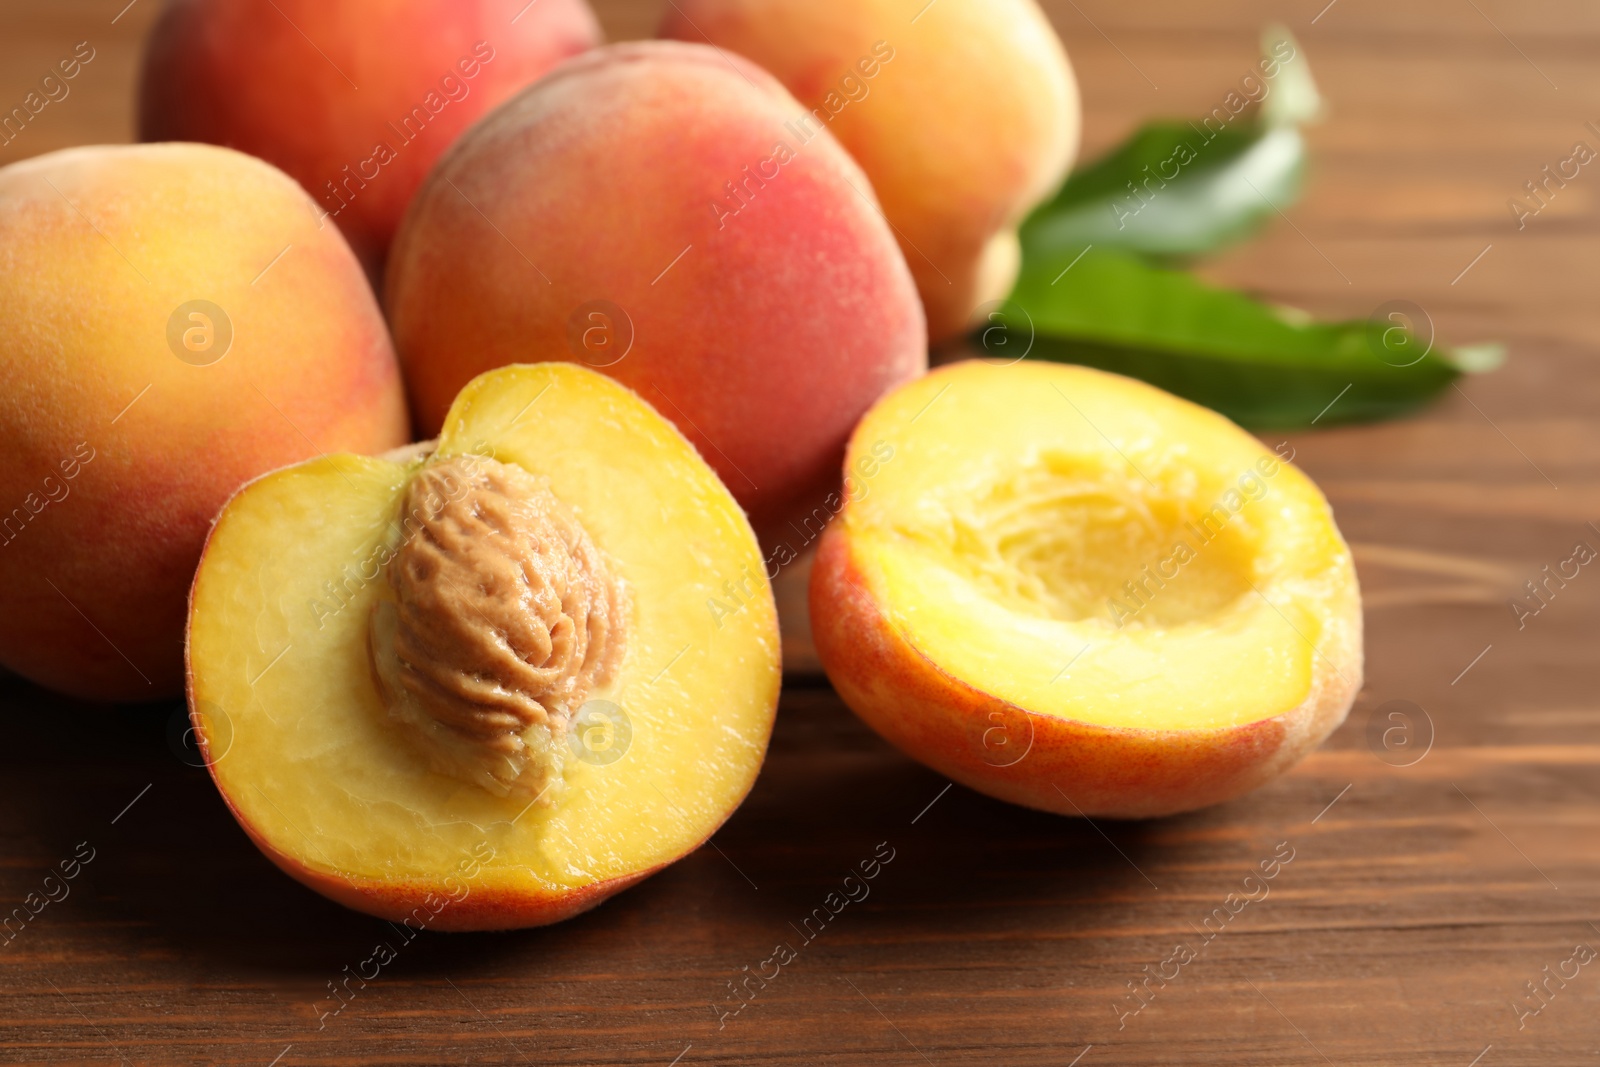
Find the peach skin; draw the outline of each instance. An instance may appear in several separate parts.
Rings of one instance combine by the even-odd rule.
[[[329,450],[383,451],[405,442],[409,428],[391,343],[367,281],[337,228],[321,225],[306,193],[281,171],[241,153],[200,144],[72,148],[0,169],[0,430],[7,452],[0,470],[0,663],[52,689],[95,700],[145,700],[171,696],[181,688],[184,599],[211,521],[232,492],[257,474]]]
[[[391,260],[386,301],[415,415],[425,434],[435,430],[457,391],[476,374],[512,362],[569,361],[598,369],[641,393],[689,437],[733,492],[780,566],[830,519],[845,441],[860,416],[886,390],[923,372],[928,361],[924,320],[909,271],[860,169],[825,130],[801,137],[790,126],[803,111],[783,87],[753,64],[706,47],[668,41],[608,46],[572,60],[473,128],[440,163],[406,217]]]
[[[753,60],[772,72],[809,109],[799,123],[832,132],[863,166],[901,243],[926,307],[930,336],[936,344],[967,330],[980,305],[1006,297],[1015,281],[1020,255],[1016,230],[1024,215],[1059,187],[1076,153],[1081,122],[1076,81],[1060,41],[1034,0],[746,0],[682,0],[668,9],[661,36],[712,44]]]
[[[1350,556],[1319,491],[1302,473],[1224,418],[1144,384],[1085,368],[1036,363],[1007,366],[971,361],[947,366],[889,396],[861,422],[848,452],[857,474],[839,521],[824,534],[812,579],[810,610],[817,652],[843,700],[885,739],[941,773],[995,798],[1062,814],[1137,818],[1171,814],[1225,801],[1270,781],[1322,742],[1347,714],[1362,678],[1360,596]]]
[[[585,0],[389,0],[381,4],[303,0],[175,0],[168,5],[149,40],[140,87],[139,136],[144,141],[196,141],[230,146],[274,163],[300,182],[344,233],[370,273],[378,276],[403,212],[435,161],[473,122],[564,59],[600,43],[598,23]]]

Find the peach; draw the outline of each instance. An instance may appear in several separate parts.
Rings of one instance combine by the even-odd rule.
[[[821,524],[849,431],[885,390],[924,371],[927,357],[924,321],[910,274],[859,168],[825,130],[799,136],[789,124],[803,111],[779,84],[754,65],[699,45],[647,42],[602,48],[570,61],[477,125],[447,154],[418,195],[395,243],[385,300],[416,418],[425,434],[438,427],[455,393],[475,374],[506,363],[560,360],[588,364],[636,390],[677,424],[725,480],[765,542],[804,539],[808,516]]]
[[[139,109],[140,139],[147,141],[182,140],[227,145],[270,161],[296,178],[340,227],[369,271],[377,276],[405,208],[440,155],[474,121],[565,58],[600,43],[599,26],[586,0],[390,0],[382,5],[314,0],[173,0],[151,34],[142,74]]]
[[[963,332],[984,303],[1005,298],[1015,281],[1020,258],[1016,230],[1023,216],[1060,186],[1077,151],[1081,107],[1074,76],[1060,41],[1034,0],[682,0],[670,6],[661,29],[662,36],[715,45],[756,61],[774,74],[809,109],[798,122],[834,133],[864,168],[903,247],[926,308],[930,335],[936,344]]]
[[[844,702],[887,740],[941,773],[998,799],[1065,814],[1147,817],[1193,809],[1235,797],[1281,774],[1328,736],[1350,708],[1362,679],[1360,596],[1351,558],[1322,495],[1304,474],[1223,417],[1138,382],[1086,368],[1031,362],[1008,366],[970,360],[944,367],[890,395],[863,420],[850,445],[850,461],[863,476],[821,542],[809,603],[817,653]]]
[[[185,596],[210,522],[232,491],[257,474],[331,449],[384,450],[407,440],[407,424],[397,366],[379,310],[356,260],[335,227],[319,223],[310,199],[290,178],[265,163],[227,149],[195,145],[73,148],[0,169],[0,435],[7,447],[0,469],[0,661],[19,674],[66,693],[99,700],[153,700],[180,689]]]
[[[216,785],[248,835],[283,871],[336,901],[377,916],[438,930],[498,929],[552,923],[587,909],[698,847],[742,801],[760,769],[772,727],[781,674],[776,612],[754,535],[730,494],[682,435],[638,396],[593,370],[556,363],[497,369],[468,384],[432,445],[377,459],[336,454],[270,474],[245,487],[219,516],[194,583],[187,643],[192,719]],[[730,581],[743,592],[736,610],[708,609]]]

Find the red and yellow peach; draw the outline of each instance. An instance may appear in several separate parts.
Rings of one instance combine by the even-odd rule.
[[[209,525],[223,502],[244,482],[267,470],[330,450],[382,451],[406,441],[407,425],[398,371],[384,324],[361,269],[336,228],[319,222],[311,200],[289,177],[260,161],[226,149],[196,145],[73,148],[0,169],[0,437],[7,443],[0,483],[0,663],[48,687],[93,700],[137,700],[171,696],[180,686],[185,598]]]
[[[805,518],[826,509],[850,429],[878,396],[926,368],[926,333],[911,275],[860,169],[827,131],[800,131],[795,122],[805,113],[782,86],[755,65],[703,46],[648,42],[604,48],[572,60],[479,124],[443,159],[410,209],[391,259],[386,302],[417,422],[426,434],[436,429],[458,390],[475,374],[506,363],[563,360],[588,364],[632,387],[677,424],[721,475],[766,543],[801,540]]]
[[[983,303],[1005,298],[1015,281],[1020,255],[1015,231],[1023,216],[1058,187],[1076,154],[1081,112],[1075,79],[1062,45],[1035,0],[743,0],[680,0],[667,11],[661,35],[686,41],[706,42],[753,60],[772,72],[807,108],[798,123],[831,131],[854,156],[869,177],[901,244],[926,306],[930,336],[937,343],[963,332]]]
[[[313,0],[175,0],[164,12],[149,41],[141,83],[139,135],[143,141],[198,141],[232,147],[270,161],[298,180],[337,223],[369,271],[378,274],[404,210],[436,160],[473,122],[564,59],[599,43],[601,30],[585,0],[395,0],[381,5]]]

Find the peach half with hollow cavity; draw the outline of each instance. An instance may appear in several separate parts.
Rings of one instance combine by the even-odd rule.
[[[695,849],[731,814],[754,783],[770,736],[781,674],[776,613],[754,534],[727,489],[676,429],[629,389],[583,367],[552,363],[502,368],[474,379],[457,398],[437,441],[377,459],[340,454],[277,471],[248,484],[223,510],[210,537],[191,595],[188,646],[190,712],[213,778],[244,830],[280,868],[331,899],[373,915],[444,930],[498,929],[554,923],[586,909]],[[745,590],[738,611],[713,615],[705,605],[731,581]]]
[[[1324,740],[1346,716],[1362,681],[1362,607],[1351,556],[1321,492],[1303,473],[1223,417],[1140,382],[1085,368],[1033,362],[1010,365],[972,361],[949,365],[890,394],[869,412],[852,437],[850,461],[883,447],[894,450],[866,493],[852,493],[820,545],[809,594],[817,654],[844,701],[876,731],[911,756],[973,789],[1007,801],[1064,814],[1153,817],[1211,805],[1244,793],[1281,774]]]

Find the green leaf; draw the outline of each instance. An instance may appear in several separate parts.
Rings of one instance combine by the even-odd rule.
[[[1306,145],[1296,126],[1318,116],[1322,106],[1305,57],[1286,30],[1271,27],[1262,35],[1263,60],[1206,115],[1191,121],[1159,121],[1148,124],[1112,152],[1074,173],[1052,200],[1035,211],[1021,228],[1024,255],[1048,255],[1089,245],[1126,249],[1164,260],[1213,252],[1253,233],[1263,222],[1299,198],[1305,173]]]
[[[1391,417],[1419,407],[1468,369],[1485,369],[1499,361],[1487,346],[1454,353],[1436,346],[1426,313],[1412,304],[1386,305],[1372,321],[1314,322],[1302,313],[1273,307],[1241,294],[1213,287],[1185,273],[1156,266],[1130,253],[1098,248],[1030,260],[1012,296],[976,337],[986,354],[999,358],[1034,358],[1088,365],[1139,378],[1216,410],[1250,428],[1290,428]]]
[[[1032,215],[1021,230],[1024,255],[1045,255],[1070,247],[1121,248],[1160,258],[1190,257],[1214,251],[1252,235],[1266,219],[1299,197],[1305,166],[1305,143],[1297,129],[1226,128],[1206,139],[1209,132],[1187,123],[1158,122],[1143,127],[1127,144],[1071,177],[1056,199]],[[1176,174],[1169,182],[1161,175]]]
[[[1377,310],[1372,321],[1315,322],[1302,312],[1273,307],[1159,266],[1217,250],[1248,235],[1299,197],[1306,168],[1306,145],[1298,127],[1319,117],[1323,105],[1303,54],[1287,31],[1273,26],[1262,35],[1262,61],[1209,114],[1192,122],[1154,121],[1108,155],[1074,173],[1055,198],[1029,217],[1022,230],[1023,262],[1018,288],[977,337],[987,354],[1001,358],[1039,358],[1090,365],[1144,379],[1257,428],[1305,427],[1394,416],[1419,407],[1462,373],[1491,369],[1505,357],[1503,347],[1483,345],[1449,351],[1435,345],[1431,320],[1418,306],[1398,301]]]

